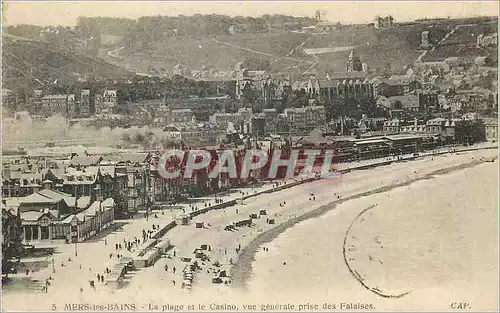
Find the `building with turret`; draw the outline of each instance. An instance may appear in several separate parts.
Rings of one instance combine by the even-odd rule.
[[[362,72],[363,70],[363,64],[360,59],[356,54],[355,50],[353,49],[352,49],[349,54],[348,59],[346,63],[346,71],[347,73],[356,72]]]

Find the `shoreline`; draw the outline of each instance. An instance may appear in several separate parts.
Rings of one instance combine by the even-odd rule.
[[[476,160],[458,165],[436,170],[422,177],[412,179],[408,181],[389,185],[352,195],[342,199],[336,200],[304,214],[291,218],[280,224],[260,234],[243,247],[235,263],[231,267],[230,271],[232,280],[231,287],[236,289],[240,289],[246,290],[248,282],[252,274],[252,264],[255,259],[255,255],[261,246],[272,241],[282,233],[299,223],[312,218],[317,218],[334,209],[340,204],[356,199],[375,194],[382,193],[401,187],[407,186],[419,181],[432,179],[434,177],[469,168],[482,164],[491,160],[498,160],[498,156],[482,160]],[[425,159],[430,156],[424,156]]]
[[[323,179],[314,179],[310,182],[292,182],[278,187],[260,191],[243,196],[236,194],[237,199],[250,198],[248,205],[237,203],[234,196],[219,205],[226,208],[205,208],[194,214],[193,219],[213,224],[208,230],[199,230],[193,227],[173,227],[162,235],[173,243],[177,254],[190,256],[193,250],[203,244],[209,244],[214,248],[210,256],[215,260],[219,260],[227,270],[232,282],[222,289],[211,282],[213,274],[203,271],[196,275],[193,291],[204,293],[206,289],[215,291],[218,296],[224,296],[224,289],[237,291],[237,286],[244,286],[251,276],[254,256],[262,243],[270,242],[287,229],[302,221],[319,216],[335,208],[337,204],[363,196],[392,189],[405,184],[410,184],[416,180],[429,179],[434,175],[441,174],[461,168],[470,167],[482,162],[481,153],[478,157],[473,153],[495,149],[495,154],[487,152],[484,161],[498,158],[497,147],[476,147],[469,149],[429,154],[416,157],[412,156],[404,160],[367,160],[366,164],[346,164],[339,171],[350,174],[345,177],[357,177],[361,174],[362,179],[354,178],[353,182],[355,187],[340,185],[341,191],[345,198],[331,199],[328,195],[331,187],[323,187],[317,183]],[[181,271],[174,275],[165,273],[163,267],[166,263],[171,269],[174,265],[179,268],[178,259],[160,258],[157,264],[145,268],[137,274],[127,278],[131,284],[119,289],[122,296],[135,297],[134,290],[140,290],[147,285],[155,285],[162,290],[170,290],[180,296],[186,293],[177,287],[165,284],[171,278],[182,279]],[[383,172],[392,175],[391,164],[395,165],[400,177],[408,177],[406,167],[408,167],[407,161],[431,161],[431,157],[467,154],[471,152],[466,158],[457,157],[463,161],[438,163],[428,170],[424,170],[418,179],[403,178],[403,182],[387,180],[380,189],[380,182],[375,185],[370,185],[371,169],[379,168]],[[220,228],[235,220],[254,212],[269,205],[268,214],[278,216],[276,225],[263,224],[263,220],[257,220],[257,227],[245,228],[237,233],[222,233]],[[89,243],[80,257],[94,255],[94,247],[104,251],[107,245],[98,243]],[[297,194],[309,189],[317,195],[319,203],[312,204]],[[64,284],[69,278],[66,272],[62,278],[55,277],[57,282],[51,289],[66,288]],[[107,288],[98,289],[100,297],[116,292]],[[158,223],[171,223],[171,214],[166,214]],[[277,206],[283,199],[291,201],[285,209]],[[235,253],[233,247],[241,242],[241,251]],[[104,253],[101,258],[104,263],[111,261]],[[233,206],[239,208],[240,212],[226,211]],[[87,274],[78,272],[85,283]],[[73,249],[67,249],[66,254],[71,255]],[[234,264],[230,265],[229,258],[235,260]],[[32,298],[38,299],[38,294]],[[149,224],[157,221],[150,220]],[[143,225],[136,225],[135,229]],[[223,251],[227,248],[227,255]],[[366,191],[371,186],[372,190]]]

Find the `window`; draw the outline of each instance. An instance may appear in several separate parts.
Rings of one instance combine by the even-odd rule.
[[[31,226],[32,234],[32,239],[38,239],[39,237],[38,230],[38,226]]]
[[[32,235],[31,226],[25,226],[25,240],[28,241],[32,239]]]
[[[52,238],[63,238],[65,237],[64,230],[64,226],[62,225],[54,225],[52,228]]]
[[[49,234],[50,234],[49,230],[49,226],[41,226],[41,239],[43,240],[45,239],[49,239]]]

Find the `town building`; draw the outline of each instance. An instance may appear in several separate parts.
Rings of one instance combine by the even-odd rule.
[[[490,47],[494,47],[498,45],[498,34],[496,33],[494,33],[490,35],[480,34],[477,37],[477,48]]]
[[[80,242],[108,227],[114,221],[114,204],[113,199],[109,198],[104,201],[95,201],[91,204],[90,197],[86,196],[82,196],[78,199],[69,194],[53,190],[48,188],[21,199],[19,208],[20,216],[23,229],[23,243],[30,245],[37,245],[46,242],[59,241],[65,243]]]
[[[116,113],[118,109],[118,101],[117,90],[106,90],[101,94],[96,94],[95,101],[95,109],[97,114],[104,113]]]
[[[11,274],[16,273],[16,268],[20,260],[22,249],[23,230],[20,217],[17,210],[7,206],[4,200],[1,204],[2,210],[2,235],[1,239],[2,243],[2,274]]]
[[[43,116],[50,116],[58,114],[66,117],[70,117],[74,114],[75,110],[75,94],[57,94],[55,95],[46,95],[41,98],[41,107]]]
[[[102,164],[110,164],[122,169],[126,167],[127,185],[127,215],[132,216],[140,210],[145,210],[149,204],[150,179],[149,166],[151,155],[150,153],[124,153],[122,154],[107,156]],[[118,174],[119,176],[124,170],[120,170]]]
[[[488,141],[497,142],[498,140],[498,119],[494,118],[489,118],[491,119],[486,119],[484,122],[486,140]]]
[[[188,123],[192,121],[193,121],[194,115],[192,110],[190,109],[172,109],[174,110],[170,110],[168,119],[169,123]]]
[[[399,133],[401,129],[401,123],[399,119],[392,119],[394,120],[389,120],[384,122],[383,128],[383,132],[386,133]]]
[[[394,22],[394,19],[391,15],[384,17],[377,16],[374,20],[375,24],[374,23],[375,28],[380,28],[393,26]]]
[[[352,72],[349,74],[330,75],[324,80],[319,80],[313,77],[308,80],[306,90],[310,97],[318,100],[321,102],[344,102],[353,99],[358,101],[374,99],[374,89],[372,83],[365,78],[366,74],[359,72]]]
[[[284,114],[288,119],[290,123],[290,128],[292,132],[303,133],[309,132],[315,128],[322,125],[326,123],[326,111],[324,106],[305,106],[307,107],[295,108],[289,108],[285,109]]]
[[[181,141],[192,147],[203,145],[214,145],[225,139],[225,130],[217,127],[207,122],[203,123],[173,123],[166,126],[163,130],[165,137],[176,141]]]
[[[349,54],[348,59],[346,63],[346,73],[355,72],[362,72],[363,70],[363,66],[360,57],[356,55],[355,51],[356,50],[352,49]]]
[[[89,89],[84,89],[83,91],[82,89],[78,107],[79,111],[77,115],[77,116],[82,117],[88,117],[93,113],[94,109],[91,105],[91,93]]]

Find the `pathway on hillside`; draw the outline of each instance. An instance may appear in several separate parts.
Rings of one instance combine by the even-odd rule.
[[[320,61],[318,57],[316,55],[312,54],[311,56],[315,59],[315,62],[301,75],[307,75],[305,74],[311,73],[312,69],[317,65],[318,65]]]
[[[243,50],[254,53],[278,59],[285,59],[299,62],[303,62],[311,64],[314,61],[309,61],[296,58],[288,57],[290,56],[285,56],[281,57],[273,54],[268,53],[255,50],[240,46],[225,42],[220,41],[216,39],[212,39],[212,41],[221,44],[238,49]]]
[[[471,27],[479,25],[477,24],[460,24],[456,26],[441,39],[436,45],[432,47],[430,51],[432,52],[436,50],[436,48],[440,46],[461,27]],[[422,54],[418,57],[415,63],[422,63],[422,59],[426,56],[429,51],[430,50],[424,50]]]
[[[116,49],[108,51],[107,54],[109,57],[116,58],[122,60],[123,58],[118,55],[118,52],[124,49],[123,45],[122,47],[120,47]]]

